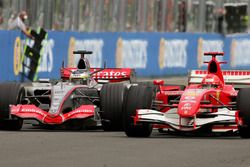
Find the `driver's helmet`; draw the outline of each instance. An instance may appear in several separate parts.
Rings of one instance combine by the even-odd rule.
[[[87,72],[75,71],[73,72],[72,72],[70,76],[70,80],[72,83],[86,85],[88,84],[88,80],[90,76],[91,75]]]
[[[222,83],[220,79],[217,75],[211,74],[207,74],[209,75],[205,75],[207,76],[203,78],[202,83],[202,87],[207,89],[210,88],[217,88],[222,86]]]

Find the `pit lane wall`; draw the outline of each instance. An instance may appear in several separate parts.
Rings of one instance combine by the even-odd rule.
[[[72,50],[91,50],[95,53],[89,56],[91,66],[96,67],[102,67],[104,62],[107,61],[107,67],[128,67],[135,68],[138,76],[149,77],[153,76],[186,75],[190,69],[205,69],[206,66],[201,62],[208,61],[209,57],[204,57],[203,54],[206,51],[225,51],[225,56],[220,58],[220,60],[229,62],[221,67],[224,69],[250,69],[250,35],[244,34],[229,36],[225,36],[218,34],[196,33],[132,33],[118,32],[90,33],[68,32],[61,32],[49,31],[48,38],[43,44],[44,45],[41,63],[39,69],[38,77],[43,78],[59,78],[62,61],[69,66],[75,66],[79,57],[72,55]],[[25,43],[32,44],[31,40],[25,40],[25,36],[18,31],[8,31],[0,30],[0,81],[13,80],[20,80],[21,64],[20,62],[22,53],[22,48]]]

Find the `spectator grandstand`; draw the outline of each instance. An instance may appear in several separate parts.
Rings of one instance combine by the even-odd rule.
[[[249,20],[248,22],[250,0],[165,0],[69,0],[0,0],[0,29],[7,29],[8,20],[16,15],[22,10],[27,11],[30,17],[27,24],[28,25],[34,28],[40,26],[49,30],[66,31],[97,32],[182,32],[207,32],[230,33],[247,32],[249,27]]]

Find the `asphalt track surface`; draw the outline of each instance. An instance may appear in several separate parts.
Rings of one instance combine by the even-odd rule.
[[[127,138],[123,132],[104,132],[101,130],[75,131],[59,131],[45,130],[29,125],[25,125],[22,131],[15,132],[5,131],[0,131],[0,167],[35,167],[54,166],[66,167],[70,166],[89,167],[179,167],[250,167],[250,140],[242,139],[238,135],[220,136],[186,136],[170,134],[160,134],[155,130],[150,138]],[[168,82],[184,83],[185,79],[180,79],[170,78]]]

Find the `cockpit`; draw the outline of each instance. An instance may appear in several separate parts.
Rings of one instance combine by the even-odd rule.
[[[72,83],[86,85],[88,84],[90,76],[90,73],[85,70],[81,69],[82,70],[73,71],[70,76],[70,80]]]
[[[80,51],[75,51],[72,53],[77,54],[81,54],[81,56],[77,64],[77,67],[75,71],[71,71],[70,77],[69,78],[71,83],[76,84],[84,85],[93,86],[97,84],[95,80],[91,77],[92,74],[90,70],[90,64],[88,60],[84,55],[87,54],[92,54],[92,52],[90,51],[84,51],[78,50]]]
[[[209,74],[205,77],[204,77],[201,84],[203,89],[207,89],[216,88],[222,87],[222,83],[218,76],[214,74]]]

